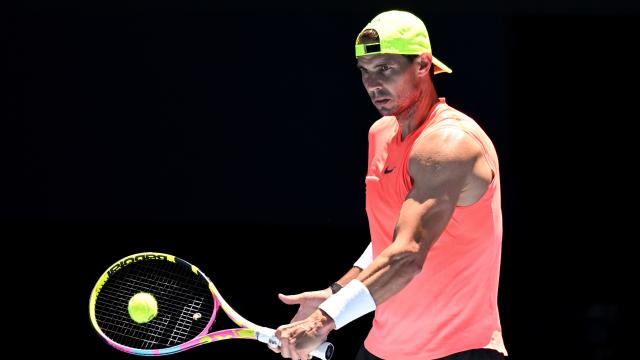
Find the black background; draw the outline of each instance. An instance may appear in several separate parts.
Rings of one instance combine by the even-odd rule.
[[[7,272],[5,300],[22,351],[66,354],[75,351],[93,358],[132,358],[105,346],[94,332],[88,318],[88,298],[98,276],[119,258],[139,251],[165,251],[194,263],[209,275],[234,309],[253,321],[273,328],[288,321],[295,310],[279,302],[276,295],[325,288],[349,268],[369,241],[364,202],[368,128],[378,116],[361,85],[353,54],[354,37],[376,13],[394,8],[412,11],[427,23],[435,55],[455,70],[453,74],[437,76],[436,87],[451,105],[474,117],[493,139],[500,156],[503,188],[504,243],[499,302],[505,341],[513,359],[567,358],[620,359],[631,347],[628,292],[631,287],[636,196],[634,160],[637,92],[637,8],[626,3],[576,2],[445,3],[374,2],[287,4],[147,1],[118,4],[111,2],[25,2],[9,12],[8,93],[2,132],[2,187],[0,207]],[[257,358],[278,359],[257,342],[230,341],[202,347],[174,357]],[[351,359],[366,335],[371,316],[331,334],[339,359]]]

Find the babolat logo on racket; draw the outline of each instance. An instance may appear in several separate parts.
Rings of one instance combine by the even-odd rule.
[[[132,256],[124,259],[118,263],[117,263],[110,268],[107,273],[110,276],[115,272],[128,265],[137,261],[144,260],[167,260],[167,256],[159,254],[142,254],[140,255]]]

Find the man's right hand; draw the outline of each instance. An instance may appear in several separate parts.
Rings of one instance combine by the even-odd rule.
[[[279,299],[286,304],[291,305],[299,305],[298,311],[289,323],[292,323],[307,319],[309,316],[317,310],[319,305],[332,295],[331,288],[326,288],[328,289],[306,292],[294,295],[288,295],[278,294]],[[281,353],[280,348],[268,347],[273,351],[277,353]]]
[[[331,288],[326,288],[328,289],[300,293],[295,295],[288,295],[278,294],[279,299],[286,304],[291,305],[300,305],[297,312],[291,321],[291,323],[305,319],[311,315],[317,309],[319,305],[332,295]]]

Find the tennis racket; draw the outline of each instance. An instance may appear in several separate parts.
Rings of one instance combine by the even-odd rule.
[[[253,324],[241,316],[223,299],[210,279],[195,266],[174,256],[160,253],[146,252],[125,257],[108,268],[97,282],[91,294],[89,307],[91,321],[98,334],[110,345],[119,350],[136,355],[151,356],[174,354],[207,343],[230,339],[254,339],[274,347],[281,346],[275,334],[275,330]],[[147,323],[137,323],[130,316],[128,310],[129,300],[140,291],[152,294],[157,302],[157,315]],[[220,307],[239,328],[211,331],[217,312]],[[331,359],[334,349],[332,344],[325,342],[310,354],[322,359]]]

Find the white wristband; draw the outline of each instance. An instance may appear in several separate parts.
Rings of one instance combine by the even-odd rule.
[[[355,278],[337,293],[331,296],[318,307],[328,314],[335,322],[336,329],[339,329],[348,323],[376,309],[374,300],[365,285]]]
[[[373,261],[372,248],[372,243],[370,242],[368,246],[360,257],[353,266],[358,267],[363,270],[369,266],[372,262]]]

